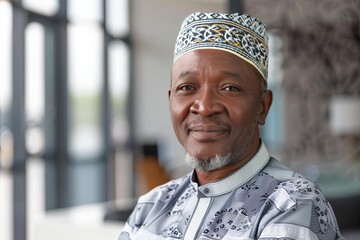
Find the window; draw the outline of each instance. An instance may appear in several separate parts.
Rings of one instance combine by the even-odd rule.
[[[68,81],[69,93],[68,91],[69,111],[69,153],[71,160],[78,161],[86,161],[95,158],[100,158],[101,154],[104,150],[104,146],[101,125],[101,101],[103,73],[102,60],[103,58],[102,53],[104,41],[101,30],[97,25],[77,25],[70,25],[68,29],[68,45],[69,49],[68,60],[68,69],[69,73]]]
[[[0,233],[0,239],[9,240],[34,239],[32,221],[47,210],[84,204],[114,200],[116,196],[113,184],[115,177],[112,168],[132,138],[131,123],[128,117],[130,81],[130,61],[131,49],[128,41],[129,37],[128,0],[23,0],[21,1],[0,1],[0,145],[0,210],[0,225],[4,227]],[[123,197],[131,197],[131,191],[125,190]],[[132,166],[128,163],[126,172],[132,171]]]
[[[129,50],[127,46],[123,42],[119,41],[114,41],[109,44],[108,50],[109,54],[109,62],[108,66],[109,78],[109,89],[111,110],[111,135],[113,143],[125,143],[129,137],[129,128],[126,116],[127,106],[127,102],[129,90],[129,84],[128,80],[129,76]],[[123,66],[122,68],[118,66]]]

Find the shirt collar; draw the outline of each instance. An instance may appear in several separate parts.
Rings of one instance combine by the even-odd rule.
[[[254,156],[249,162],[234,173],[227,177],[218,181],[206,184],[202,186],[198,187],[198,184],[192,180],[192,184],[198,191],[198,197],[211,197],[221,195],[230,192],[247,182],[263,169],[268,162],[270,158],[269,153],[264,143],[262,142],[257,152]],[[191,174],[194,175],[194,172]],[[191,179],[193,179],[193,175]]]

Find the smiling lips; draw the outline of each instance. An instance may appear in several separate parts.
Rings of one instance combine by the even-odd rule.
[[[189,129],[189,134],[193,137],[198,141],[202,142],[206,141],[207,142],[216,140],[229,132],[229,129],[222,127],[221,127],[217,125],[201,124],[201,125],[190,126]]]

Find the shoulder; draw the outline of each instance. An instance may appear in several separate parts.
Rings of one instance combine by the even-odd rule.
[[[274,207],[270,212],[273,217],[268,223],[263,233],[270,233],[275,234],[281,230],[283,233],[296,239],[304,232],[306,233],[308,237],[304,239],[317,239],[316,236],[320,239],[336,239],[340,238],[340,234],[335,215],[330,205],[330,204],[316,184],[304,178],[296,177],[280,183],[269,197],[269,199]]]
[[[284,192],[287,196],[295,201],[301,199],[310,199],[316,202],[322,201],[327,203],[324,196],[319,188],[315,183],[296,172],[290,169],[283,164],[277,160],[273,158],[271,158],[268,165],[264,168],[263,172],[269,175],[273,178],[277,180],[278,184],[274,189],[274,193]]]
[[[276,160],[272,159],[268,166],[263,170],[277,180],[277,184],[270,195],[269,198],[276,210],[280,210],[273,217],[271,226],[281,223],[285,223],[289,226],[301,226],[305,229],[309,229],[316,234],[327,236],[327,234],[337,235],[338,229],[336,218],[328,201],[322,192],[316,184],[297,173],[291,170]]]
[[[276,205],[286,206],[285,210],[292,208],[299,210],[300,209],[308,209],[305,211],[315,212],[321,222],[326,219],[328,214],[332,214],[331,206],[317,185],[311,181],[305,178],[299,177],[295,177],[293,178],[279,183],[277,187],[275,188],[271,198]]]
[[[274,189],[270,197],[271,200],[277,205],[281,205],[283,210],[302,204],[313,206],[319,215],[325,214],[322,211],[328,212],[325,209],[331,208],[329,202],[328,202],[320,189],[315,183],[296,172],[288,168],[284,165],[275,159],[271,159],[268,166],[263,170],[272,177],[276,179],[278,184]]]

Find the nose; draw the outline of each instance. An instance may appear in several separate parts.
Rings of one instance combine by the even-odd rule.
[[[216,114],[221,113],[223,109],[223,104],[219,98],[219,96],[213,91],[209,89],[205,89],[203,90],[198,93],[196,98],[190,108],[191,113],[199,114],[204,117],[207,117]]]

